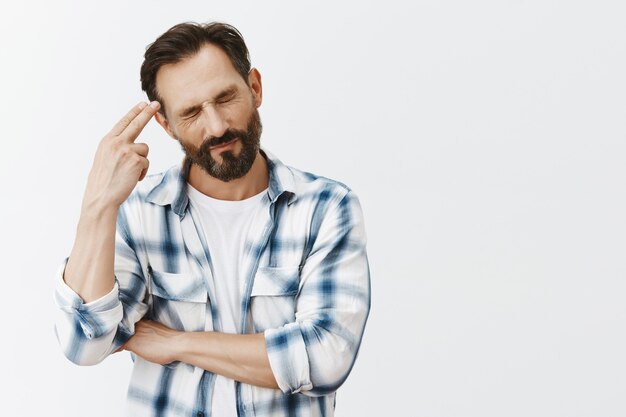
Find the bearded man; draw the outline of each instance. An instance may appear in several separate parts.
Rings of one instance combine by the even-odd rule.
[[[258,111],[263,99],[260,71],[251,67],[247,48],[239,31],[226,23],[186,23],[173,26],[147,48],[141,70],[141,84],[151,103],[139,103],[101,140],[87,181],[74,247],[58,273],[55,295],[58,311],[56,331],[64,353],[73,363],[94,365],[116,351],[130,351],[134,362],[127,400],[127,416],[333,416],[336,392],[351,371],[361,342],[370,307],[370,287],[363,218],[357,196],[344,184],[286,166],[260,145],[262,127]],[[153,115],[169,136],[178,141],[186,155],[182,163],[161,174],[148,175],[148,146],[135,140]]]

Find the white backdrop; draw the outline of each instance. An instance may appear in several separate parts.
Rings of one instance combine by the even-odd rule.
[[[346,182],[360,195],[366,218],[372,276],[372,309],[361,352],[353,372],[338,394],[336,416],[516,417],[626,416],[626,199],[625,195],[626,5],[623,1],[565,1],[537,0],[292,2],[128,1],[91,2],[66,0],[5,2],[0,7],[0,127],[1,131],[0,168],[2,256],[2,357],[0,416],[120,416],[131,364],[127,353],[115,355],[96,367],[79,368],[63,358],[52,331],[52,281],[58,265],[70,251],[85,180],[98,141],[142,95],[138,74],[145,46],[173,24],[183,21],[223,20],[240,28],[264,80],[263,144],[288,164]],[[151,173],[177,163],[182,155],[178,146],[152,121],[140,138],[150,145]]]

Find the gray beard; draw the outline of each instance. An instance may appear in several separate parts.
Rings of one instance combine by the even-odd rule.
[[[243,177],[249,172],[260,149],[260,139],[262,128],[258,111],[255,109],[249,120],[246,131],[241,131],[229,129],[219,138],[212,137],[205,140],[199,148],[195,148],[189,145],[185,145],[179,138],[178,140],[185,155],[186,160],[197,165],[212,177],[224,182],[228,182]],[[239,138],[242,147],[238,156],[231,151],[225,151],[221,153],[222,163],[218,162],[211,156],[209,148],[217,144],[224,143],[235,138]]]

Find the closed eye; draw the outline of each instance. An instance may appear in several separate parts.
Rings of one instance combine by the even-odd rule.
[[[215,99],[215,103],[218,104],[226,104],[236,98],[237,92],[235,88],[230,88],[219,94]]]
[[[188,115],[184,117],[184,120],[190,120],[196,118],[200,113],[200,111],[195,111],[197,112]]]
[[[232,100],[232,97],[228,97],[230,98],[221,98],[217,100],[216,99],[216,104],[226,104]]]
[[[234,101],[238,98],[238,90],[234,85],[225,89],[219,94],[215,97],[213,101],[214,105],[226,105]],[[183,120],[187,122],[191,121],[197,118],[202,111],[202,105],[198,104],[189,107],[185,109],[179,113],[179,117]]]
[[[199,105],[195,105],[186,109],[180,113],[179,114],[179,118],[183,120],[187,120],[191,119],[195,117],[202,111],[202,107]]]

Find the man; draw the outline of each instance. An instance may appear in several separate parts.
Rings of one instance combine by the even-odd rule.
[[[128,416],[333,416],[335,393],[352,368],[362,337],[370,306],[369,277],[362,214],[357,198],[345,185],[285,166],[260,146],[261,126],[258,110],[263,98],[260,72],[250,66],[247,48],[238,30],[223,23],[204,24],[186,23],[172,27],[147,48],[141,71],[142,87],[152,103],[136,105],[100,142],[87,183],[74,246],[58,277],[55,298],[60,310],[55,329],[65,354],[74,363],[85,365],[96,364],[115,351],[126,350],[133,354],[134,366],[128,394]],[[186,156],[182,164],[163,173],[145,177],[148,167],[148,145],[134,142],[142,129],[153,116],[171,137],[180,142]]]

